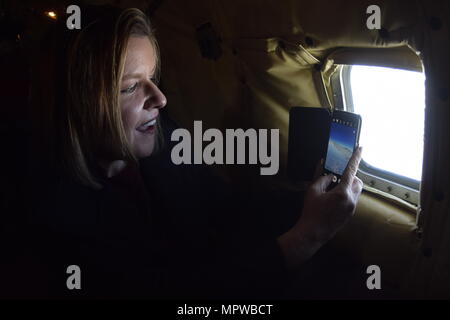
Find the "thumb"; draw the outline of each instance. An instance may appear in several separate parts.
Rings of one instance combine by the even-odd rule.
[[[327,189],[332,182],[333,176],[334,175],[328,174],[330,175],[322,176],[311,186],[314,188],[318,191],[322,193],[326,192]]]

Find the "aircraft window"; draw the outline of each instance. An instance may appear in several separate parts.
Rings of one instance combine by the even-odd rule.
[[[417,205],[419,188],[422,172],[424,133],[425,99],[425,78],[424,73],[383,67],[365,66],[354,65],[341,67],[340,80],[343,97],[342,101],[343,109],[360,114],[362,118],[362,126],[360,138],[360,143],[364,148],[363,162],[361,168],[365,182],[374,187],[394,194],[407,201]],[[365,172],[369,176],[364,176]],[[406,188],[397,188],[401,186]]]

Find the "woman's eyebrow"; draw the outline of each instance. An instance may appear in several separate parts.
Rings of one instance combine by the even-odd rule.
[[[142,73],[131,73],[129,74],[125,74],[122,79],[122,80],[126,80],[136,78],[140,78],[142,77]]]
[[[125,74],[122,78],[123,81],[130,79],[143,78],[145,78],[144,77],[143,73],[127,73],[129,74]],[[152,71],[151,74],[154,75],[156,70],[156,66]]]

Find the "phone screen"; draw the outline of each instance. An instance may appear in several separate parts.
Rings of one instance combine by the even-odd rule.
[[[325,169],[338,175],[342,175],[354,151],[358,133],[358,124],[351,121],[341,120],[343,119],[333,118],[330,127],[330,136],[328,144],[327,155],[325,163]]]

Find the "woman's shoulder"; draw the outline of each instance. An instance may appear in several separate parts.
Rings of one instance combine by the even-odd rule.
[[[95,213],[97,205],[98,192],[90,188],[77,183],[68,177],[60,175],[51,174],[43,178],[35,177],[32,182],[33,188],[31,195],[29,213],[29,221],[30,225],[51,230],[63,234],[73,234],[85,232],[89,230],[88,226],[95,224]]]

